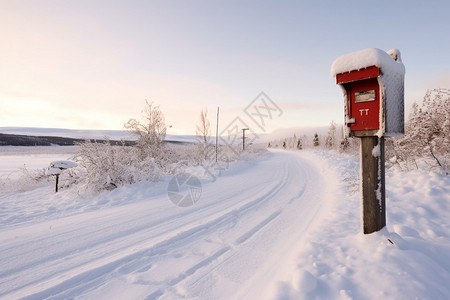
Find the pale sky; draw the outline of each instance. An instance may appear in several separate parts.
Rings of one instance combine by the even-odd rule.
[[[14,1],[0,0],[0,127],[42,127],[80,129],[123,129],[123,125],[129,118],[138,117],[147,99],[160,106],[172,134],[194,134],[202,107],[209,110],[211,124],[215,124],[215,113],[218,105],[221,110],[220,126],[224,127],[238,116],[257,131],[243,111],[262,91],[283,111],[266,124],[265,132],[281,128],[305,126],[327,126],[332,121],[343,123],[343,102],[341,92],[330,75],[331,64],[339,56],[367,48],[400,49],[406,69],[405,90],[406,114],[412,102],[420,100],[429,88],[441,87],[450,88],[450,1],[440,1],[111,1]]]

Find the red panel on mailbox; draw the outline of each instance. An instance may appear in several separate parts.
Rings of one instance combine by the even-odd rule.
[[[336,75],[336,80],[337,84],[339,84],[351,82],[358,81],[371,78],[375,78],[379,76],[380,74],[380,69],[376,66],[372,66],[358,70],[355,70],[339,74]]]
[[[376,78],[369,79],[353,82],[348,84],[347,91],[349,93],[350,103],[350,118],[355,118],[355,123],[351,124],[350,128],[352,131],[365,130],[377,130],[380,126],[379,116],[380,104],[379,86]]]

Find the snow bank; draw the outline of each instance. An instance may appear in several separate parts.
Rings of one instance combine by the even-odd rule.
[[[272,295],[272,299],[450,299],[450,226],[448,222],[450,218],[450,176],[424,172],[386,172],[387,196],[386,210],[387,214],[387,227],[381,231],[370,235],[362,235],[359,214],[360,210],[359,193],[353,189],[358,183],[357,175],[359,167],[356,159],[325,152],[315,152],[331,169],[328,175],[328,181],[336,181],[335,174],[340,174],[340,192],[335,199],[331,212],[320,226],[307,234],[306,243],[298,245],[297,260],[291,263],[295,267],[283,281],[276,283],[275,291]]]

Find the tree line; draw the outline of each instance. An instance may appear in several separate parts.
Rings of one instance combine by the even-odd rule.
[[[386,137],[386,162],[388,167],[396,167],[402,170],[407,170],[423,168],[441,170],[448,174],[450,169],[450,89],[438,88],[440,89],[432,89],[427,91],[421,103],[414,103],[410,113],[405,123],[405,134],[401,137]],[[267,146],[270,148],[276,148],[296,150],[301,150],[307,148],[321,148],[339,151],[339,152],[359,154],[359,138],[350,138],[344,137],[343,128],[332,121],[330,125],[327,133],[321,136],[316,132],[313,136],[304,134],[302,135],[294,134],[290,137],[281,138],[270,141]]]

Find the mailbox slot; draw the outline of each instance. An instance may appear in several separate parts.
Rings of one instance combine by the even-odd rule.
[[[355,92],[355,103],[366,102],[371,101],[375,101],[376,99],[376,90],[373,89],[373,90],[364,91],[360,92]]]

